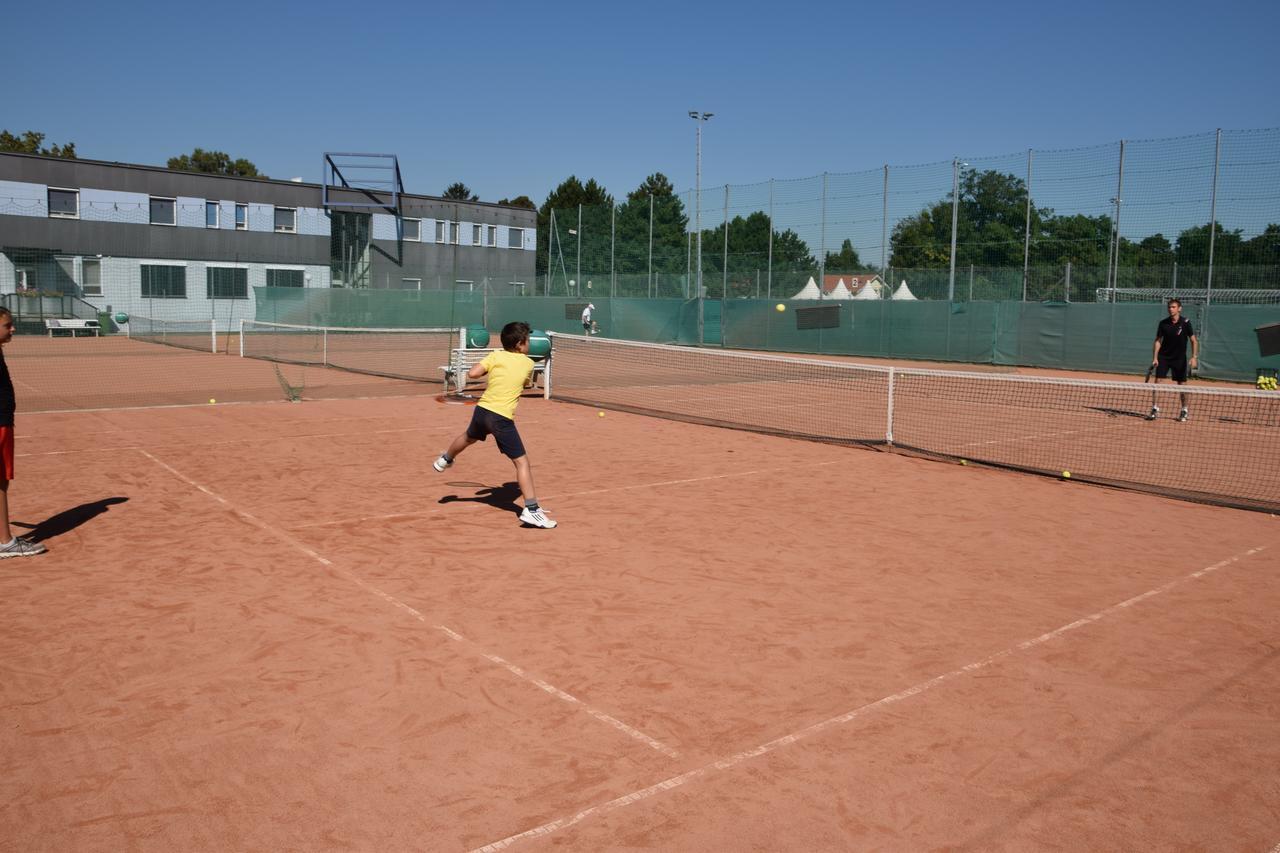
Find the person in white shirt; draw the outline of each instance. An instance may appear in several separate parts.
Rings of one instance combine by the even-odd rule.
[[[594,305],[590,303],[582,310],[581,319],[585,334],[594,334],[596,330],[592,317],[594,309]]]

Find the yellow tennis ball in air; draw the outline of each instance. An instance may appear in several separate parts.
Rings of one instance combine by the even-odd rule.
[[[1070,479],[1072,475],[1070,471],[1064,469],[1061,476],[1065,479]]]
[[[603,411],[599,411],[597,416],[601,418],[605,417],[605,413]]]
[[[785,312],[786,308],[785,304],[779,303],[775,306],[775,310],[779,312]]]

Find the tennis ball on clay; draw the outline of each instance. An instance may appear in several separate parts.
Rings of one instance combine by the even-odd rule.
[[[598,417],[602,418],[605,417],[605,413],[602,411],[597,412],[598,416]]]
[[[968,462],[964,459],[961,459],[959,463],[959,464],[963,466],[967,466]]]
[[[216,403],[216,399],[214,398],[210,398],[209,401],[210,404],[214,404]]]
[[[1070,471],[1064,470],[1061,475],[1063,479],[1070,479],[1072,475]]]
[[[785,304],[779,303],[775,306],[775,310],[779,312],[785,312],[786,308]]]

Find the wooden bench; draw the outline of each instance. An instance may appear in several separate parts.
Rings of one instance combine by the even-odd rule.
[[[463,395],[469,383],[481,381],[470,379],[468,375],[471,368],[478,364],[495,349],[488,348],[455,348],[451,350],[450,363],[441,366],[444,376],[445,394]],[[540,380],[545,388],[545,377],[550,361],[546,356],[529,356],[536,363],[528,387],[537,387]]]
[[[73,338],[80,331],[92,332],[93,336],[98,336],[100,331],[100,322],[95,319],[49,318],[44,321],[49,337],[53,337],[56,331],[68,331]]]

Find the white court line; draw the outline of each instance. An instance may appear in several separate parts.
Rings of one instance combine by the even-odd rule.
[[[988,667],[1020,651],[1024,651],[1052,640],[1068,632],[1088,625],[1191,580],[1196,579],[1265,550],[1266,546],[1259,546],[1111,606],[1034,638],[1024,641],[987,657],[918,683],[901,691],[755,747],[726,757],[617,798],[477,848],[471,853],[488,853],[503,849],[519,841],[548,835],[594,816],[600,816],[675,788],[716,771],[728,769],[748,760],[764,755],[887,706],[921,694],[959,677]]]
[[[244,444],[264,443],[273,440],[293,441],[303,439],[373,435],[420,431],[429,432],[442,432],[447,429],[443,427],[414,427],[380,430],[362,430],[350,432],[277,435],[258,436],[250,438],[201,443],[200,448]],[[143,450],[142,446],[133,445],[124,447],[108,448],[103,447],[77,450],[49,451],[34,453],[26,453],[14,454],[19,457],[30,457]],[[184,448],[191,449],[191,443],[175,443],[171,444],[147,445],[152,449]]]
[[[210,489],[179,472],[144,449],[138,448],[139,452],[180,480],[197,489],[221,504],[239,518],[268,533],[423,623],[431,624],[423,613],[366,581],[354,573],[334,563],[280,529],[235,506],[230,502]],[[524,681],[531,684],[563,701],[579,708],[595,719],[672,758],[680,757],[677,751],[646,734],[599,710],[498,656],[486,651],[471,641],[444,625],[432,626],[456,642],[465,643],[486,659],[501,666]]]
[[[1280,843],[1277,843],[1275,847],[1269,852],[1271,853],[1280,853]]]
[[[592,490],[543,496],[539,500],[561,500],[583,496],[607,493],[633,489],[650,488],[748,476],[794,470],[798,466],[790,466],[784,469],[766,469],[711,475],[704,477],[631,484]],[[288,529],[297,530],[407,518],[419,518],[443,512],[443,507],[428,510],[380,515],[295,525]],[[844,460],[815,463],[806,467],[821,467],[837,464]]]

